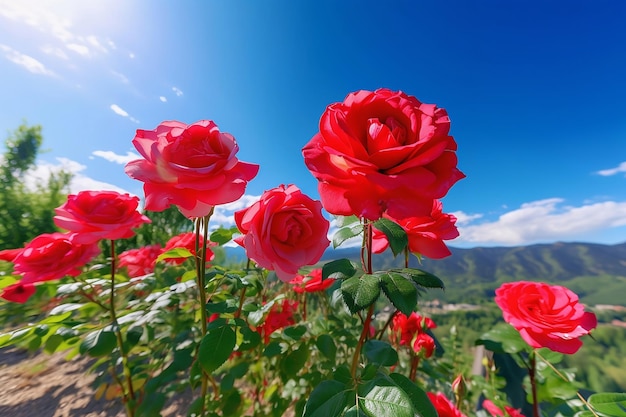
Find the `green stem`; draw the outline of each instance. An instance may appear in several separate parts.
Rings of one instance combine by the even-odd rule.
[[[208,301],[205,288],[206,284],[205,280],[206,276],[206,257],[207,251],[208,229],[209,221],[214,209],[212,208],[210,212],[204,217],[195,219],[195,239],[196,257],[195,255],[197,283],[200,306],[201,334],[203,340],[207,333],[207,316],[206,305]],[[203,371],[202,373],[201,392],[202,404],[201,411],[201,416],[204,416],[206,412],[206,399],[208,391],[209,379],[209,375]],[[200,245],[200,238],[202,232],[202,245]]]
[[[124,348],[123,339],[120,327],[117,321],[115,306],[115,280],[116,264],[115,241],[111,239],[111,279],[110,302],[110,311],[112,323],[112,327],[116,335],[117,343],[122,361],[122,366],[127,385],[127,393],[120,380],[119,382],[124,393],[126,413],[130,417],[134,417],[134,408],[136,404],[136,398],[132,382],[132,375],[128,363],[128,357]]]
[[[548,361],[540,355],[538,351],[535,351],[535,355],[541,359],[548,366],[555,372],[555,374],[565,381],[570,383],[570,380],[566,377],[559,371]],[[576,393],[578,397],[585,406],[595,417],[599,417],[598,415],[591,406],[588,402],[578,390]]]
[[[530,355],[530,365],[528,369],[530,382],[531,386],[533,405],[533,417],[540,417],[540,413],[538,399],[537,391],[536,372],[536,354],[534,349]]]
[[[364,230],[363,241],[361,249],[361,258],[363,269],[366,274],[371,274],[373,269],[372,266],[372,245],[373,223],[369,220],[364,220]],[[368,309],[366,317],[363,323],[363,328],[353,356],[351,368],[351,376],[356,382],[356,373],[359,363],[361,350],[367,338],[374,310],[374,303],[372,303]]]
[[[411,367],[410,372],[409,379],[414,382],[416,381],[417,371],[419,365],[420,357],[419,355],[412,352],[411,355],[412,356],[411,361]]]

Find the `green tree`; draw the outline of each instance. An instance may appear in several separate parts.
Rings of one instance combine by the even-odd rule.
[[[0,175],[0,249],[16,248],[20,247],[39,234],[57,231],[53,221],[54,209],[64,202],[69,191],[68,187],[71,180],[71,174],[64,172],[51,173],[47,181],[41,181],[30,187],[26,185],[25,178],[29,170],[35,166],[37,157],[43,142],[42,129],[40,125],[29,126],[23,123],[14,132],[10,133],[5,142],[5,151],[1,158]]]

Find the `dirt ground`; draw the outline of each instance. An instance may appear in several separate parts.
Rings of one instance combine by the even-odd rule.
[[[123,407],[118,401],[96,400],[91,385],[93,377],[85,372],[89,364],[84,358],[67,362],[62,354],[49,355],[43,354],[33,356],[23,351],[15,349],[0,349],[0,417],[83,417],[125,417]],[[177,397],[167,405],[162,414],[163,417],[173,417],[184,416],[191,400],[191,395]]]

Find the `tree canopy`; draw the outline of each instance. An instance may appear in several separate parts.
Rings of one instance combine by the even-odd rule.
[[[0,158],[0,182],[2,186],[0,190],[0,250],[21,247],[27,242],[39,234],[57,231],[53,221],[54,209],[64,202],[69,191],[69,184],[71,180],[71,174],[63,171],[51,172],[46,180],[34,181],[34,184],[27,184],[26,177],[35,168],[38,155],[43,142],[42,129],[40,125],[30,126],[24,123],[14,131],[10,133],[5,142],[5,151]]]

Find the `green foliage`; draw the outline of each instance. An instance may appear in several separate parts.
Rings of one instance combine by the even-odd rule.
[[[29,188],[25,183],[25,177],[27,172],[34,167],[43,139],[40,125],[30,126],[23,124],[10,134],[5,143],[6,151],[1,157],[0,176],[0,250],[21,247],[33,238],[43,233],[49,233],[57,231],[53,221],[54,209],[64,202],[69,191],[68,187],[72,176],[66,172],[51,173],[46,183],[41,181],[34,184]]]

